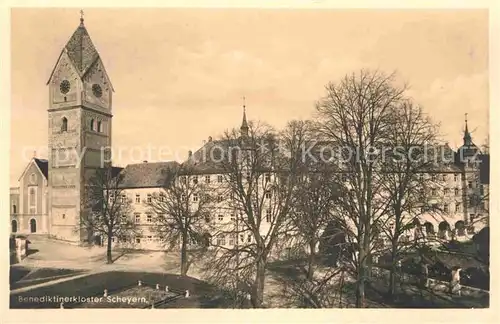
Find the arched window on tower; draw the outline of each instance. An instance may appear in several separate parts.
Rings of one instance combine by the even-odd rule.
[[[61,131],[64,132],[68,130],[68,121],[66,117],[63,117],[62,120]]]
[[[97,126],[97,130],[98,132],[102,132],[102,121],[98,121]]]
[[[94,119],[91,119],[90,122],[90,127],[91,131],[94,131],[95,130],[94,125]]]

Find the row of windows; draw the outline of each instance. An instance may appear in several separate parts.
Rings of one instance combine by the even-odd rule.
[[[212,176],[210,175],[203,176],[205,184],[210,184],[212,181]],[[222,175],[217,175],[217,183],[223,183],[224,181],[224,176]],[[196,176],[192,176],[192,180],[194,184],[197,184],[199,181],[199,176],[195,175]],[[265,174],[265,180],[266,182],[270,182],[271,178],[271,175],[269,174]],[[187,179],[184,175],[181,179],[182,183],[186,183]],[[247,175],[247,179],[248,178],[251,176]]]
[[[92,131],[103,132],[103,126],[102,121],[98,121],[94,119],[91,119],[90,122],[90,128]],[[68,130],[68,119],[65,117],[64,116],[61,120],[61,132],[67,132]]]
[[[142,218],[140,213],[134,213],[134,222],[137,224],[141,223],[141,218]],[[147,223],[151,223],[153,222],[153,218],[152,214],[148,213],[146,215],[146,221]]]
[[[237,236],[237,235],[232,233],[227,235],[222,233],[217,235],[216,240],[216,245],[222,246],[226,246],[226,242],[231,246],[236,244]],[[252,243],[252,235],[250,234],[247,235],[243,234],[239,234],[239,239],[241,243],[247,242],[248,243]]]
[[[137,204],[141,203],[141,195],[136,193],[134,202]],[[121,194],[120,198],[121,200],[121,202],[127,202],[128,198],[126,194]],[[146,202],[149,203],[153,202],[152,201],[153,195],[151,194],[147,194]],[[162,192],[159,196],[160,201],[163,201],[165,198],[165,196]],[[110,201],[114,199],[114,195],[110,193],[109,197]]]
[[[454,195],[457,196],[461,196],[462,194],[460,188],[454,188]],[[432,196],[436,196],[439,194],[437,188],[431,188],[431,194]],[[443,191],[444,195],[449,195],[451,191],[451,188],[444,188]],[[480,195],[484,195],[484,186],[482,185],[479,186],[479,191]],[[469,181],[468,186],[469,189],[472,189],[472,181]],[[422,191],[424,190],[423,188]]]
[[[443,212],[447,213],[451,212],[450,207],[453,205],[447,204],[442,204]],[[456,202],[454,212],[462,212],[462,203],[460,202]],[[483,210],[487,210],[488,208],[488,202],[484,202],[478,206],[479,208]],[[474,203],[473,199],[470,199],[469,203],[469,207],[473,207]],[[432,207],[432,208],[437,210],[439,209],[439,205],[435,203]],[[421,212],[424,213],[426,212],[426,207],[422,207]]]

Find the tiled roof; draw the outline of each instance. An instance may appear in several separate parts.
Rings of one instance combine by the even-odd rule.
[[[48,179],[48,160],[42,159],[40,159],[34,158],[34,160],[37,165],[46,179]]]
[[[97,51],[93,44],[89,35],[83,23],[83,21],[75,31],[68,42],[65,47],[67,51],[69,57],[74,65],[82,76],[87,69],[88,69],[97,58],[99,56]]]
[[[222,169],[220,162],[222,152],[228,147],[230,146],[229,140],[220,140],[218,141],[210,141],[205,144],[193,154],[188,160],[183,163],[184,166],[190,168],[188,169],[194,173],[216,173],[221,171]]]
[[[120,187],[125,188],[146,188],[161,187],[167,184],[170,179],[170,174],[169,170],[176,169],[179,167],[179,163],[174,161],[170,161],[168,162],[160,162],[150,163],[146,162],[138,164],[131,164],[126,166],[121,172],[123,178]]]

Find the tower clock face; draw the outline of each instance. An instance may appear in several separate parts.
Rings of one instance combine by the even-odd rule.
[[[92,91],[95,97],[100,98],[102,95],[102,89],[100,85],[98,84],[93,84],[92,87]]]
[[[69,92],[70,88],[70,82],[67,80],[63,80],[60,84],[60,90],[62,94],[67,94]]]

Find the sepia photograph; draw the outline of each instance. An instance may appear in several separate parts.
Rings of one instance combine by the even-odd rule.
[[[208,309],[475,308],[490,308],[490,155],[489,132],[490,104],[489,9],[453,9],[147,8],[72,8],[10,8],[10,79],[9,224],[9,309]]]

